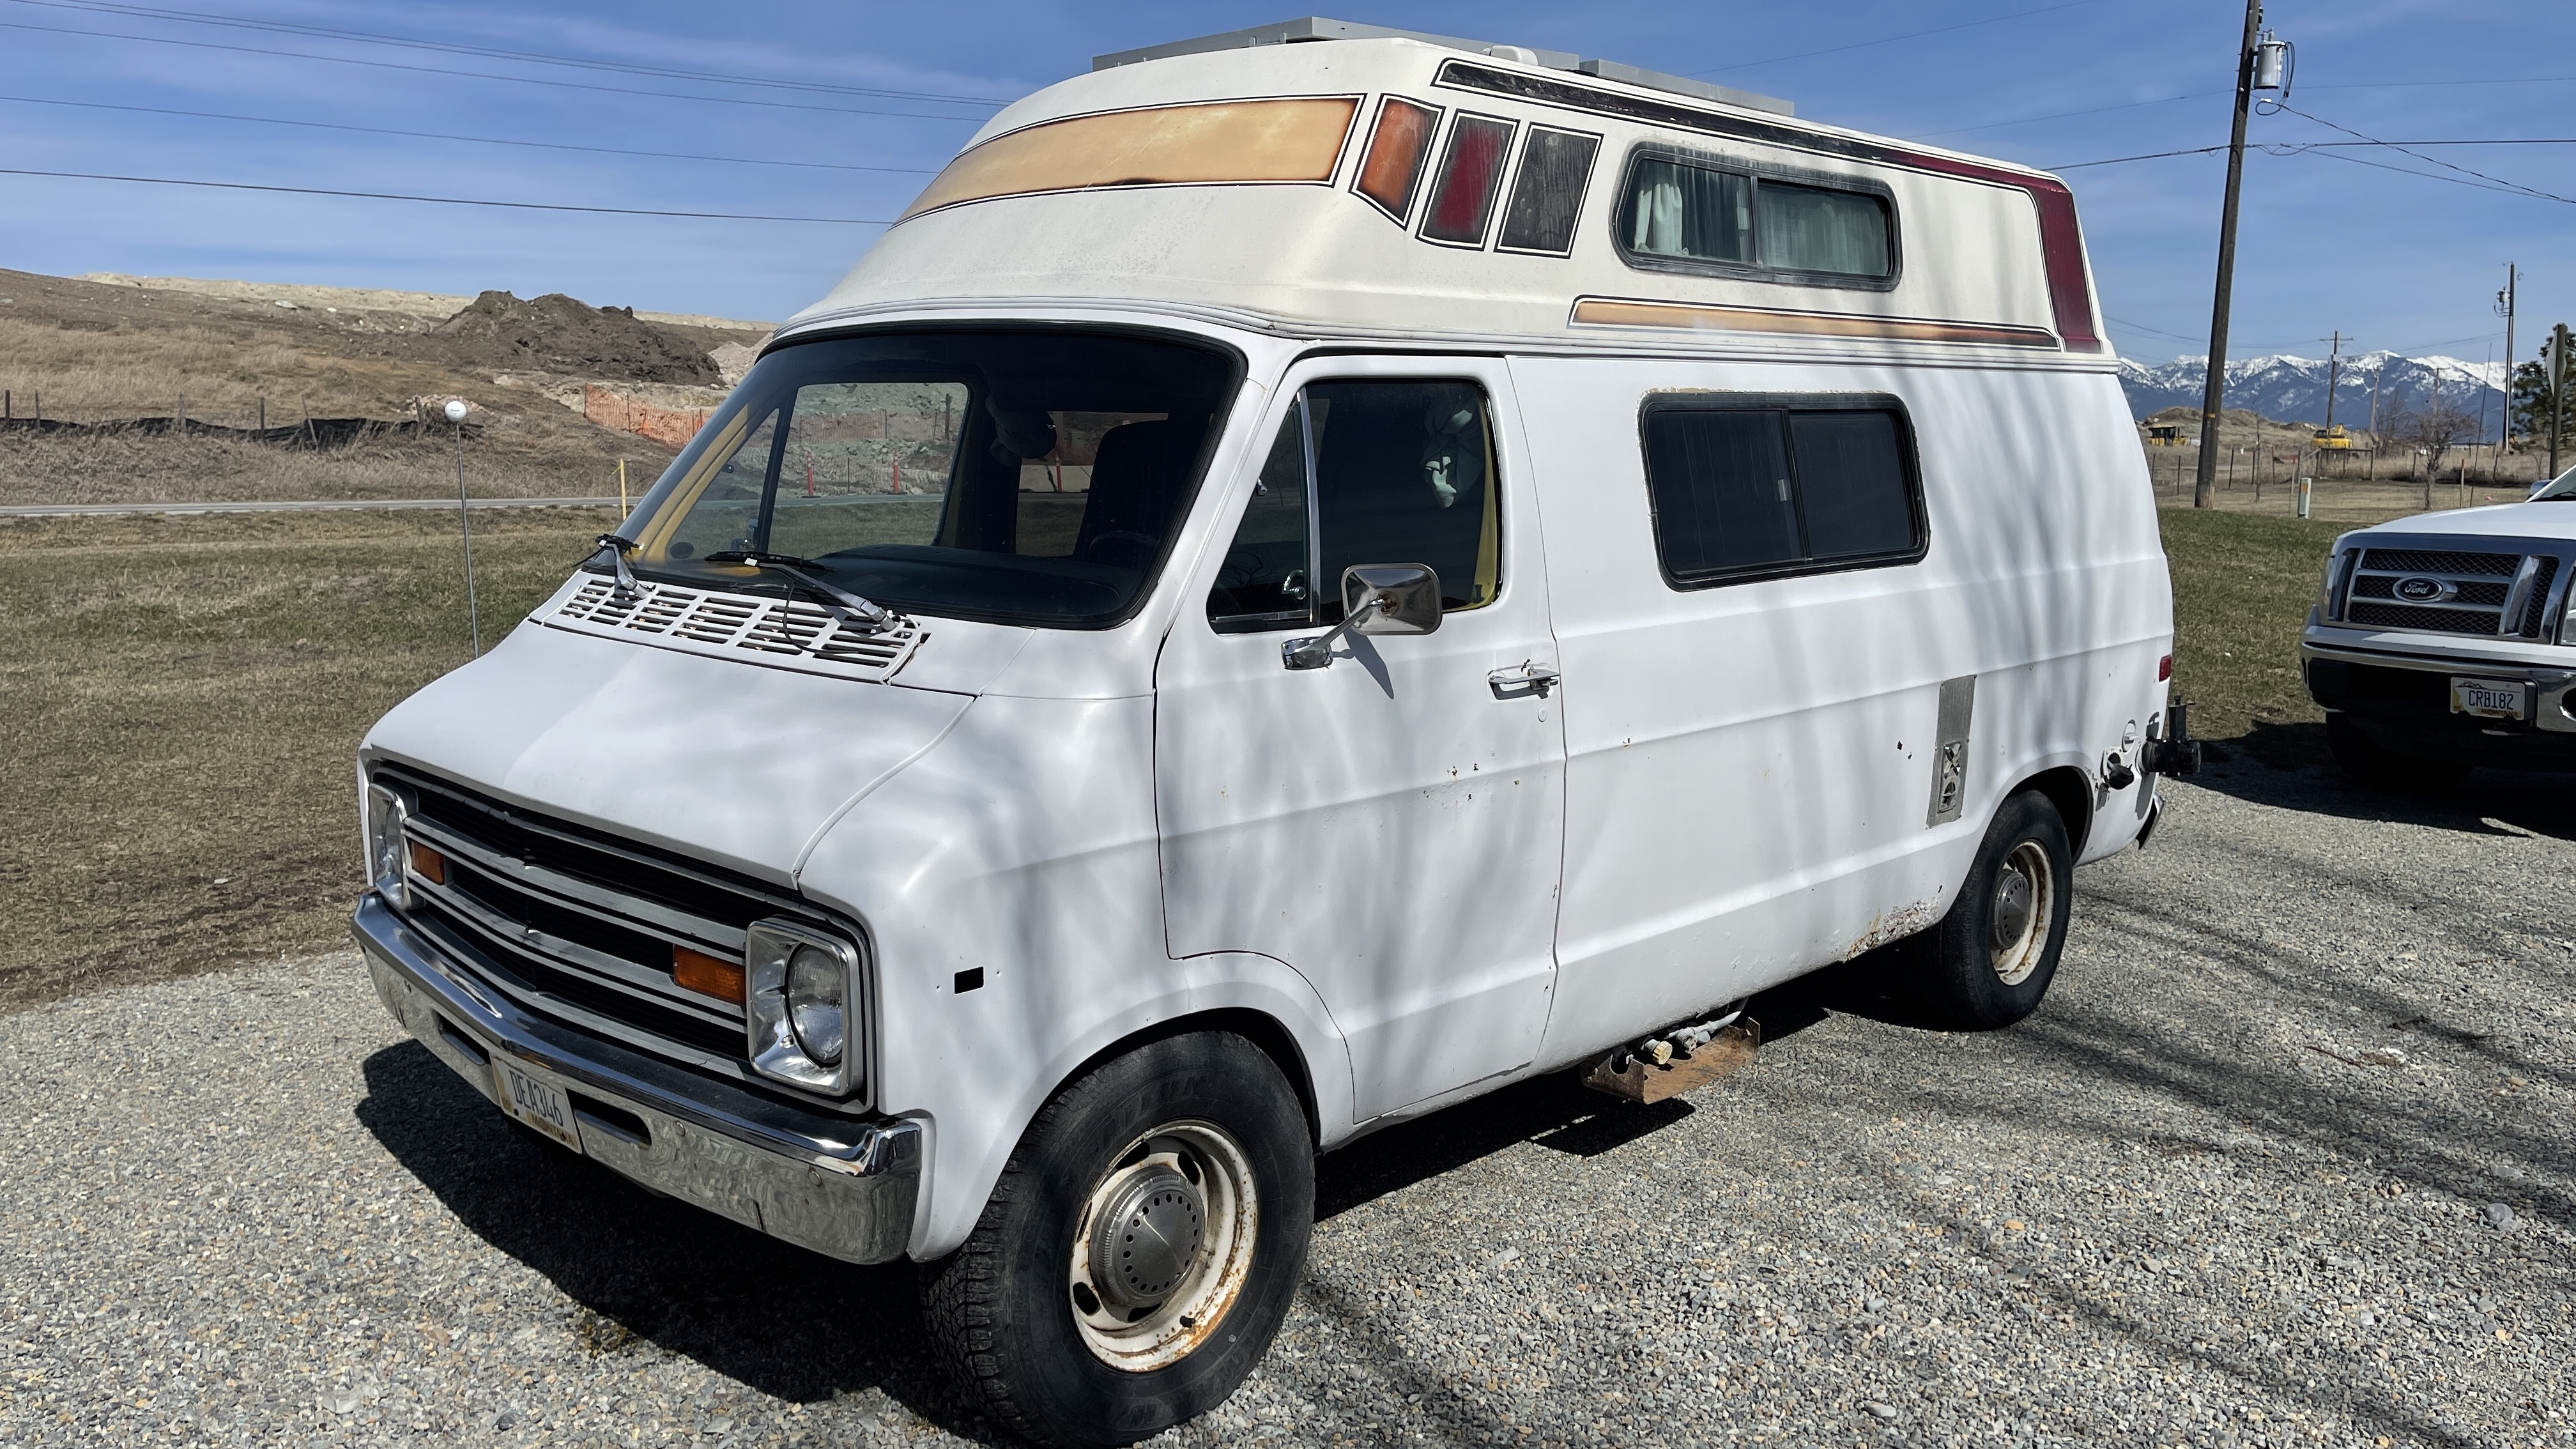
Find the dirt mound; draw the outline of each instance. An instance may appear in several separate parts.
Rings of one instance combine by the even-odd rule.
[[[696,345],[638,318],[631,308],[594,308],[561,293],[523,300],[506,291],[488,291],[417,341],[417,350],[456,364],[483,369],[527,369],[591,378],[711,385],[721,381],[718,366]]]

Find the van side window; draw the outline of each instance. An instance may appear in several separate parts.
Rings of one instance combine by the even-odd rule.
[[[1248,632],[1338,622],[1342,611],[1338,581],[1348,565],[1420,562],[1436,571],[1445,609],[1468,610],[1493,602],[1500,587],[1499,486],[1487,399],[1479,385],[1467,381],[1353,380],[1310,384],[1278,434],[1208,599],[1208,618],[1218,632]]]
[[[1478,384],[1462,381],[1369,380],[1315,383],[1304,390],[1314,452],[1319,526],[1318,623],[1338,623],[1342,614],[1340,578],[1348,565],[1419,562],[1437,571],[1444,610],[1473,609],[1492,602],[1499,592],[1499,491],[1486,397]]]
[[[1884,285],[1895,277],[1897,255],[1890,199],[1865,183],[1837,186],[1808,184],[1651,153],[1641,156],[1630,166],[1615,235],[1631,265],[1743,275],[1775,273],[1784,281],[1835,281],[1846,278]]]
[[[1302,402],[1286,417],[1258,476],[1258,485],[1209,594],[1207,605],[1210,622],[1220,633],[1249,632],[1310,622],[1310,535]]]
[[[1687,589],[1752,579],[1912,562],[1922,558],[1928,540],[1910,431],[1901,408],[1888,398],[1747,398],[1721,401],[1696,396],[1649,398],[1641,423],[1653,528],[1664,573],[1674,587]]]

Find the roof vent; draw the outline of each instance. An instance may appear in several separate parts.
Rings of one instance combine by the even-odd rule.
[[[1472,54],[1588,75],[1607,80],[1783,115],[1794,115],[1794,105],[1783,100],[1600,59],[1580,59],[1574,54],[1310,16],[1266,25],[1095,56],[1094,71],[1178,56],[1271,45],[1340,40],[1401,38]]]

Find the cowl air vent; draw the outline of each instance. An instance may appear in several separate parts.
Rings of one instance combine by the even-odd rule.
[[[927,636],[913,620],[901,619],[891,627],[873,632],[860,628],[837,612],[801,599],[774,599],[660,583],[642,583],[640,598],[617,600],[612,580],[587,577],[537,621],[554,628],[814,673],[879,682],[892,678]]]

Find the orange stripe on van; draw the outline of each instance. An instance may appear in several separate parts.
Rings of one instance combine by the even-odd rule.
[[[1199,103],[1103,113],[1045,122],[992,138],[958,155],[907,209],[903,219],[963,202],[1037,193],[1135,185],[1330,182],[1358,108],[1358,97],[1313,97]]]
[[[1993,344],[2056,349],[2060,344],[2056,336],[2043,329],[2020,326],[1891,318],[1863,315],[1728,307],[1608,298],[1581,298],[1575,302],[1570,321],[1578,325],[1680,328]]]

